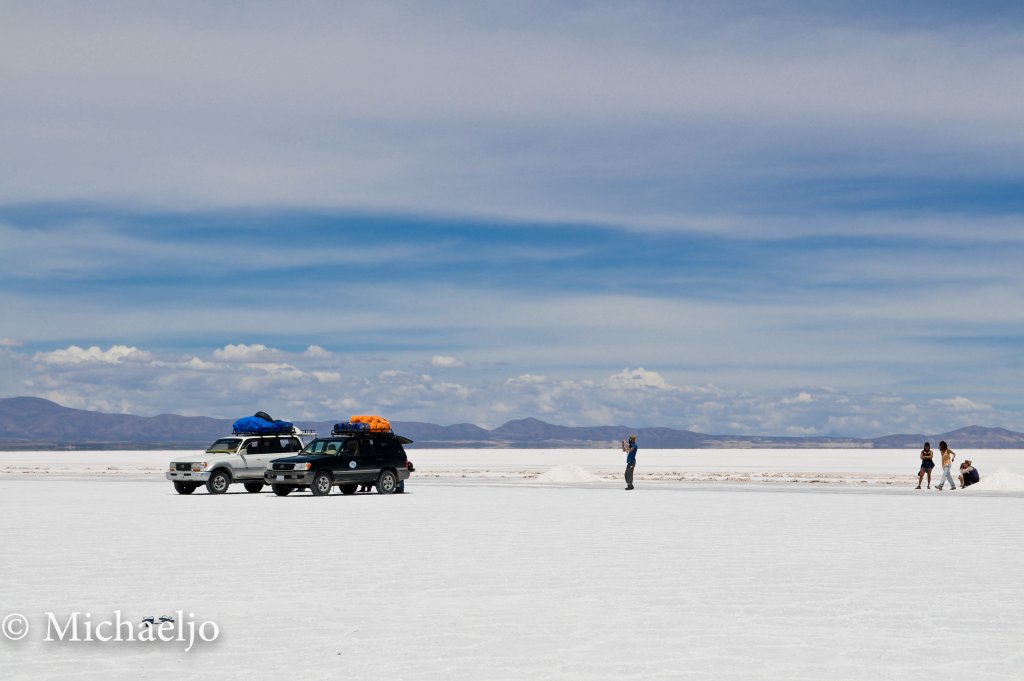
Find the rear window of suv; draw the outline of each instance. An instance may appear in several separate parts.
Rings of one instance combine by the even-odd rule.
[[[394,439],[384,438],[379,441],[379,445],[382,453],[385,457],[405,457],[405,452],[400,442]]]

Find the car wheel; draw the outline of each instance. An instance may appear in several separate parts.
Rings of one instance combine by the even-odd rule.
[[[248,482],[243,484],[247,492],[252,493],[257,493],[261,492],[265,484],[261,482]]]
[[[230,477],[225,471],[215,471],[210,477],[206,484],[207,489],[210,494],[222,494],[226,492],[230,484]]]
[[[346,495],[350,495],[355,494],[358,488],[358,484],[346,484],[344,485],[340,485],[339,488],[342,494]]]
[[[272,490],[276,496],[286,496],[290,494],[293,489],[293,486],[281,485],[272,484]]]
[[[194,483],[185,482],[181,482],[175,481],[173,484],[176,491],[180,494],[185,495],[189,495],[196,489],[197,485]]]
[[[389,470],[385,470],[380,475],[376,484],[377,492],[380,494],[390,494],[394,493],[397,486],[397,479],[394,473]]]
[[[320,471],[314,476],[310,490],[314,496],[322,496],[327,495],[330,493],[333,483],[329,474],[324,471]]]

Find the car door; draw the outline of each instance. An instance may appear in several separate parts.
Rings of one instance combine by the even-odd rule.
[[[382,468],[380,451],[378,451],[376,438],[361,438],[359,443],[360,449],[360,459],[357,467],[360,481],[365,482],[371,482],[376,481]]]
[[[245,440],[239,448],[238,453],[239,462],[232,474],[235,479],[248,479],[257,477],[262,478],[265,463],[259,463],[264,460],[261,457],[261,438],[250,438]]]
[[[359,480],[359,467],[361,460],[359,442],[354,439],[347,439],[341,443],[338,451],[337,462],[334,468],[334,474],[336,482],[341,483],[352,483]]]

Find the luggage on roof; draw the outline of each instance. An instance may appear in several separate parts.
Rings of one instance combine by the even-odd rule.
[[[385,418],[375,415],[356,415],[351,417],[349,422],[336,423],[333,428],[332,435],[377,433],[379,434],[392,433],[392,427],[390,422]]]
[[[360,422],[345,422],[343,423],[338,423],[334,425],[332,434],[353,433],[370,433],[370,428],[369,424]]]
[[[234,434],[292,434],[294,431],[294,425],[290,422],[279,420],[272,420],[263,417],[269,416],[264,412],[258,412],[258,415],[244,417],[237,420],[233,423],[232,429]]]
[[[371,432],[389,432],[392,430],[390,422],[386,419],[380,416],[374,415],[355,415],[350,418],[351,423],[364,423],[368,425]]]

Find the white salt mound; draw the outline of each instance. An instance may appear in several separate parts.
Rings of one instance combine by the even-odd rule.
[[[979,468],[981,475],[980,481],[975,485],[968,487],[967,491],[974,489],[1019,491],[1024,490],[1024,475],[1008,471],[1004,469],[999,469],[988,475]]]
[[[538,476],[537,480],[543,482],[555,482],[559,483],[568,482],[593,482],[602,481],[602,478],[589,472],[577,465],[559,465]]]

